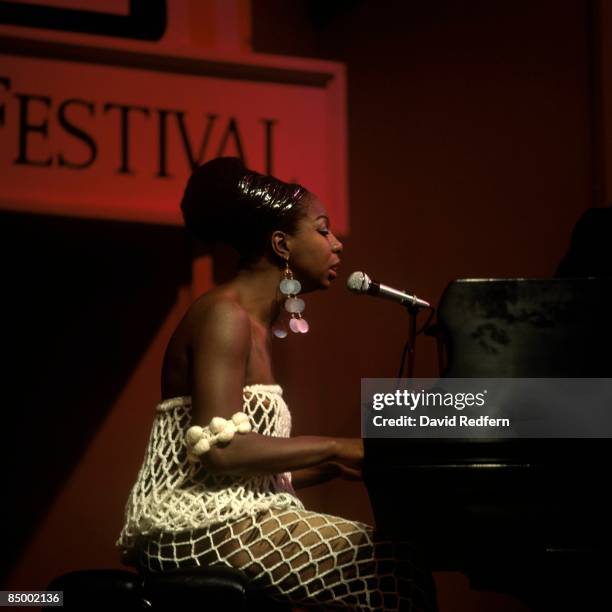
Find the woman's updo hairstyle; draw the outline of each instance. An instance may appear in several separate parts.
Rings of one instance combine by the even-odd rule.
[[[241,264],[252,262],[265,252],[270,234],[277,229],[294,234],[298,222],[304,213],[303,206],[300,202],[307,191],[300,185],[286,183],[271,176],[263,175],[247,169],[239,158],[221,157],[212,160],[196,168],[189,179],[181,203],[181,207],[186,227],[191,234],[204,244],[223,243],[234,247],[240,255]]]

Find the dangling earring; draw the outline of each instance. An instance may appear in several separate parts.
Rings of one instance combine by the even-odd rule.
[[[309,325],[302,315],[305,309],[305,304],[303,300],[297,296],[301,289],[301,284],[294,278],[287,258],[285,268],[279,286],[280,292],[287,297],[284,304],[285,309],[290,315],[289,327],[293,333],[307,333],[309,330]],[[274,325],[273,332],[276,337],[283,338],[288,334],[285,327],[281,325]]]

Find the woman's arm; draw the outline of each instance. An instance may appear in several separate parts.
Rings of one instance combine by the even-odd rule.
[[[361,471],[357,469],[349,468],[339,463],[329,462],[314,467],[297,470],[292,473],[292,482],[293,486],[296,490],[324,483],[334,478],[342,478],[346,480],[358,481],[362,480]]]
[[[292,472],[292,485],[296,490],[324,483],[338,476],[340,472],[338,465],[331,462],[312,467],[296,470]]]
[[[317,466],[329,462],[336,461],[358,469],[363,460],[363,448],[361,439],[341,438],[318,436],[301,436],[289,438],[274,437],[251,432],[246,434],[236,434],[230,443],[223,445],[216,445],[203,455],[201,459],[203,465],[209,469],[220,473],[249,476],[279,473]]]
[[[251,341],[249,316],[240,305],[226,298],[219,298],[201,311],[196,322],[192,350],[192,424],[204,426],[216,415],[230,420],[232,414],[242,410],[243,400],[242,396]],[[325,437],[321,436],[301,436],[293,438],[280,438],[252,433],[236,434],[230,442],[224,445],[215,445],[200,458],[205,468],[221,473],[244,475],[252,475],[278,473],[312,467],[334,460],[354,468],[360,468],[363,457],[363,445],[361,439]]]

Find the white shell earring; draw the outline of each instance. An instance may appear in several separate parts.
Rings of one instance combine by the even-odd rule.
[[[301,289],[301,285],[298,280],[294,279],[292,272],[289,266],[289,261],[287,258],[285,268],[279,286],[280,292],[287,297],[284,304],[285,309],[290,315],[289,327],[293,333],[307,333],[309,330],[309,323],[301,316],[305,309],[305,304],[303,299],[296,297]],[[276,337],[283,338],[287,336],[286,328],[281,324],[274,326],[272,331]]]

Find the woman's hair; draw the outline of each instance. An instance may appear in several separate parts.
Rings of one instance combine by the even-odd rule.
[[[181,207],[186,227],[193,236],[205,244],[220,242],[234,247],[239,252],[241,265],[252,262],[265,253],[269,245],[269,237],[275,229],[294,234],[299,220],[304,214],[303,196],[308,192],[300,185],[286,183],[273,177],[260,174],[246,168],[239,158],[221,157],[212,160],[196,168],[189,179],[181,203]]]

